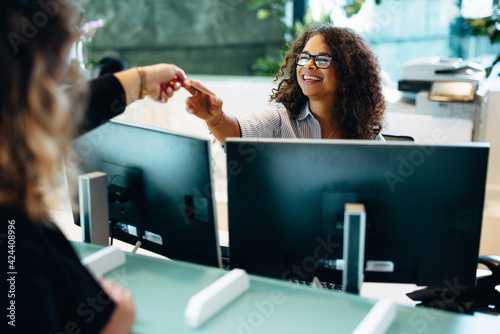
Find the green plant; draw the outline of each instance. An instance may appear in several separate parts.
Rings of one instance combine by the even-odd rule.
[[[493,12],[491,16],[485,18],[479,19],[469,20],[471,19],[465,19],[465,23],[470,27],[473,35],[489,35],[491,43],[495,43],[500,42],[500,8],[497,7]]]
[[[497,5],[493,10],[493,14],[491,16],[480,19],[465,19],[464,21],[470,28],[473,35],[488,35],[492,44],[500,42],[500,9]],[[500,54],[489,67],[486,68],[486,76],[489,77],[493,68],[496,64],[500,62]]]
[[[285,16],[285,7],[288,2],[292,2],[295,0],[253,0],[248,4],[247,9],[251,11],[256,11],[256,17],[261,20],[265,20],[271,17],[280,21],[281,27],[284,32],[288,31],[288,27],[283,20]]]
[[[268,54],[262,57],[259,57],[256,61],[251,67],[251,68],[256,75],[267,76],[272,76],[279,72],[280,66],[280,62],[276,58],[276,57]],[[283,53],[280,51],[280,57],[283,58]]]
[[[287,48],[288,44],[296,35],[301,33],[305,26],[315,22],[321,23],[326,22],[331,22],[331,12],[323,9],[319,20],[315,21],[312,16],[311,10],[307,9],[303,18],[294,22],[290,28],[285,22],[285,8],[288,3],[296,0],[252,0],[246,8],[250,11],[256,11],[256,17],[261,20],[270,19],[274,19],[279,21],[283,34],[284,44],[281,50],[276,50],[272,53],[259,58],[251,67],[255,75],[273,75],[277,73],[283,61]],[[362,6],[365,0],[353,0],[347,5],[343,6],[347,16],[349,17],[358,13]],[[380,4],[382,0],[375,0],[376,4]]]
[[[284,20],[285,16],[285,7],[287,3],[294,0],[253,0],[247,5],[247,10],[252,11],[256,11],[256,17],[260,20],[273,19],[278,21],[283,35],[284,44],[286,45],[288,37],[291,33],[291,29],[287,25]],[[255,75],[264,76],[274,75],[279,71],[281,60],[285,52],[283,47],[282,50],[276,50],[261,57],[257,58],[256,62],[250,67]]]

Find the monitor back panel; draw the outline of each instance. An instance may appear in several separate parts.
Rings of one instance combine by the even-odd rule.
[[[396,282],[443,286],[447,280],[453,284],[474,285],[480,237],[488,153],[488,146],[480,144],[439,146],[421,146],[415,143],[382,143],[359,141],[341,141],[233,140],[227,141],[230,255],[231,267],[243,268],[252,273],[286,279],[311,280],[314,275],[322,280],[340,283],[342,273],[318,267],[318,259],[342,259],[343,213],[345,203],[364,203],[367,213],[367,223],[365,260],[394,263],[394,272],[365,272],[365,281]]]
[[[113,237],[135,244],[138,234],[145,235],[141,247],[175,259],[216,266],[220,265],[220,251],[218,246],[217,227],[213,191],[210,145],[208,140],[183,135],[159,129],[118,122],[108,122],[74,141],[73,146],[79,157],[78,167],[81,173],[99,171],[107,173],[109,191],[119,194],[129,190],[132,199],[123,202],[113,201],[109,203],[110,219],[113,224]]]

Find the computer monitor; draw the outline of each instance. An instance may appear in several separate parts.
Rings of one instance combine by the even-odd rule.
[[[413,283],[424,286],[442,286],[447,283],[473,286],[475,282],[481,227],[489,146],[487,143],[471,143],[460,145],[421,145],[417,143],[361,141],[273,140],[243,139],[227,139],[229,234],[230,267],[246,269],[250,273],[279,278],[309,281],[316,275],[321,281],[341,283],[341,273],[323,266],[329,260],[342,259],[343,216],[345,203],[363,203],[366,209],[367,220],[365,250],[366,269],[363,281],[406,283]]]
[[[218,238],[210,145],[210,141],[151,127],[116,121],[110,121],[73,141],[73,149],[77,152],[80,162],[79,168],[81,174],[99,171],[107,174],[109,198],[109,209],[110,235],[114,238],[133,244],[140,240],[143,248],[170,258],[214,266],[221,266]]]

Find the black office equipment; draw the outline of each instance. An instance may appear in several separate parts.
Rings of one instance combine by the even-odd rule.
[[[133,244],[140,240],[143,248],[170,258],[215,266],[221,266],[218,240],[210,147],[210,141],[151,127],[141,126],[123,122],[111,121],[97,128],[74,141],[73,147],[80,157],[80,169],[82,173],[98,171],[108,174],[108,191],[110,230],[111,237]]]
[[[342,244],[344,203],[361,203],[366,207],[365,281],[411,283],[423,286],[443,286],[447,283],[474,286],[475,282],[481,227],[489,146],[485,143],[472,143],[460,145],[420,145],[416,143],[360,141],[340,141],[227,139],[230,257],[231,267],[245,269],[250,273],[285,279],[309,281],[316,275],[321,281],[340,283],[341,272],[332,269],[336,260],[343,258]]]
[[[491,273],[491,275],[480,277],[477,280],[476,286],[472,287],[451,285],[438,287],[429,287],[406,294],[413,300],[421,302],[416,306],[423,306],[449,310],[461,313],[473,314],[475,311],[496,315],[500,315],[500,293],[496,288],[500,283],[500,256],[480,256],[478,262],[487,266]]]

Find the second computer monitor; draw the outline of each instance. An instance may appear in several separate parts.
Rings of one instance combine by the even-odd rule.
[[[412,283],[439,286],[450,284],[474,285],[477,264],[484,198],[488,151],[488,144],[473,143],[461,145],[420,145],[413,143],[386,143],[361,141],[265,140],[229,139],[227,143],[229,231],[231,267],[243,268],[251,273],[280,278],[309,281],[316,275],[323,281],[341,283],[341,272],[326,268],[323,260],[342,259],[344,203],[361,203],[365,205],[367,216],[365,259],[369,267],[365,273],[365,281]]]
[[[76,161],[81,172],[86,173],[97,171],[107,173],[108,180],[109,203],[101,203],[109,206],[110,230],[112,237],[133,244],[140,240],[143,248],[171,258],[220,267],[220,252],[218,241],[214,193],[212,177],[212,166],[209,140],[184,135],[161,129],[123,122],[111,121],[97,128],[74,141],[73,146],[79,157]]]

